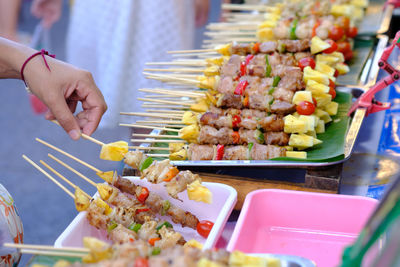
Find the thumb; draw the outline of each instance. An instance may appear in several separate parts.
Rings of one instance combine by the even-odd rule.
[[[73,140],[77,140],[80,138],[81,134],[80,128],[77,121],[71,112],[67,105],[65,101],[64,100],[59,103],[57,103],[54,105],[50,105],[49,108],[51,112],[64,130],[66,131]]]

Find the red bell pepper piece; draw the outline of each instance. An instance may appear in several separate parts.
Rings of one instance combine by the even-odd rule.
[[[241,121],[241,117],[238,115],[234,115],[232,118],[232,127],[234,128],[238,128],[238,126]]]
[[[238,144],[240,140],[240,136],[238,131],[233,131],[232,135],[233,141],[234,144]]]
[[[134,213],[138,214],[142,212],[146,212],[150,210],[149,208],[143,208],[141,209],[136,209],[136,212]]]
[[[317,21],[313,27],[312,30],[312,37],[316,36],[316,30],[321,24],[321,23],[318,19]]]
[[[138,202],[144,203],[149,195],[149,191],[146,187],[142,187],[140,194],[137,197],[137,199],[140,201]]]
[[[218,160],[222,160],[224,153],[224,145],[217,144],[219,145],[217,145],[216,154],[216,158],[214,159]]]
[[[245,90],[249,83],[247,83],[249,82],[245,80],[240,82],[239,82],[235,89],[234,94],[239,95],[243,95]]]

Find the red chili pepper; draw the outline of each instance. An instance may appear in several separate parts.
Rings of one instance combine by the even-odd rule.
[[[237,128],[238,126],[241,121],[241,117],[238,115],[234,115],[232,118],[232,126],[233,128]]]
[[[317,21],[313,27],[312,30],[312,37],[316,36],[316,30],[321,24],[321,23],[318,19]]]
[[[254,57],[254,55],[250,55],[252,54],[248,55],[247,54],[245,61],[243,62],[241,62],[240,69],[240,76],[242,76],[246,75],[247,67],[247,66],[249,63]]]
[[[146,212],[150,210],[149,208],[143,208],[141,209],[136,209],[136,212],[134,213],[138,214],[142,212]]]
[[[216,158],[214,159],[218,160],[222,160],[224,153],[224,145],[217,144],[219,145],[217,145],[216,154]]]
[[[249,84],[247,80],[246,80],[239,82],[235,89],[234,94],[239,95],[243,95],[245,90],[248,85]]]
[[[153,246],[155,245],[155,242],[161,240],[161,239],[157,237],[158,238],[152,238],[148,240],[148,243]]]
[[[232,135],[233,141],[234,144],[238,144],[240,140],[240,136],[238,131],[233,131]]]
[[[149,191],[146,187],[142,187],[141,190],[140,194],[137,197],[137,199],[140,201],[138,202],[144,203],[149,195]]]
[[[254,54],[258,54],[260,50],[260,43],[258,42],[254,44],[253,49]]]
[[[129,238],[129,240],[132,244],[135,240],[133,238]]]
[[[245,107],[249,107],[249,96],[248,95],[244,97],[243,102],[243,106]]]

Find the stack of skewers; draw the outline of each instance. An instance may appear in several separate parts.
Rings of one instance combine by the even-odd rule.
[[[357,35],[356,23],[362,18],[363,10],[368,4],[361,1],[344,2],[320,1],[311,0],[304,2],[290,1],[272,6],[258,5],[223,5],[225,9],[258,11],[258,13],[233,13],[228,16],[230,22],[210,24],[208,35],[212,37],[207,43],[214,47],[200,50],[172,51],[173,55],[183,58],[170,62],[154,62],[147,65],[174,66],[173,68],[158,68],[144,69],[146,77],[164,82],[169,87],[148,89],[139,89],[149,95],[138,99],[144,102],[143,107],[152,108],[142,112],[121,112],[121,114],[142,117],[150,117],[152,120],[140,120],[133,124],[122,123],[121,126],[163,130],[176,136],[135,134],[134,137],[151,137],[146,139],[131,139],[135,142],[152,143],[150,147],[136,147],[142,150],[155,150],[169,152],[164,154],[149,154],[160,157],[168,157],[172,160],[265,160],[282,157],[308,158],[306,150],[322,144],[318,137],[330,123],[334,123],[340,105],[334,101],[336,96],[335,85],[336,77],[349,73],[349,67],[345,62],[351,60],[352,56],[353,37]],[[161,143],[168,143],[169,147],[159,148]]]

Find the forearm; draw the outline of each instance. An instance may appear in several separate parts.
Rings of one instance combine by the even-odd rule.
[[[8,40],[0,37],[0,78],[12,78],[19,79],[21,78],[20,74],[20,70],[23,64],[27,58],[37,51],[30,48]]]

